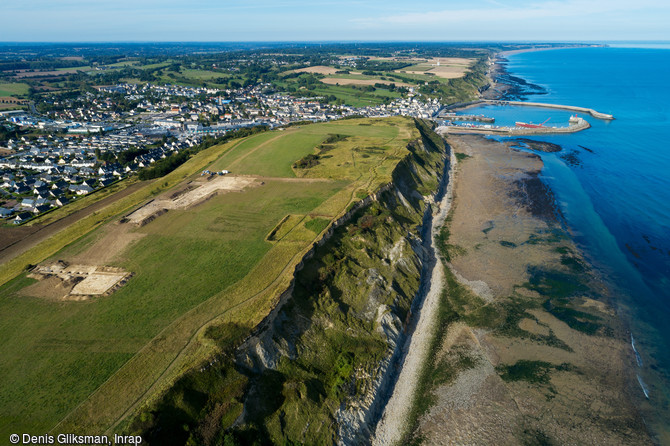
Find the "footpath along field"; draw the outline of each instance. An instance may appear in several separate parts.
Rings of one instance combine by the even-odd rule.
[[[332,220],[343,214],[353,201],[359,200],[389,181],[392,169],[407,151],[406,144],[417,135],[411,119],[395,118],[382,120],[349,120],[304,126],[263,133],[207,150],[206,156],[188,162],[176,176],[162,178],[147,186],[161,194],[133,193],[134,205],[123,204],[104,214],[105,221],[49,257],[38,259],[41,268],[57,265],[75,273],[71,283],[61,277],[22,273],[0,287],[0,377],[0,439],[14,432],[40,433],[51,432],[111,433],[134,410],[169,386],[184,370],[206,359],[214,347],[205,335],[208,324],[229,322],[237,330],[229,336],[232,341],[249,330],[267,314],[282,291],[287,287],[296,264]],[[94,269],[127,272],[127,283],[118,283],[103,294],[88,296],[74,295],[71,288]],[[134,221],[131,214],[146,205],[149,200],[173,204]],[[213,160],[203,166],[211,170],[231,170],[228,176],[201,177],[202,160]],[[208,196],[197,195],[201,186],[215,191]],[[36,245],[35,255],[47,251]]]

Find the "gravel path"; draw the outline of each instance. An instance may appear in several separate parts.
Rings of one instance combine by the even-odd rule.
[[[430,353],[429,348],[435,328],[435,321],[441,293],[445,286],[444,269],[442,262],[438,259],[433,266],[426,295],[419,311],[418,320],[404,347],[404,358],[400,372],[391,396],[384,410],[382,417],[377,426],[375,434],[371,443],[376,446],[396,444],[400,441],[407,427],[408,418],[414,398],[422,367]],[[435,237],[437,232],[442,226],[451,207],[452,195],[452,183],[450,178],[446,193],[440,203],[439,212],[433,217],[430,246],[434,257],[437,252]],[[455,156],[450,156],[451,174],[455,166]]]

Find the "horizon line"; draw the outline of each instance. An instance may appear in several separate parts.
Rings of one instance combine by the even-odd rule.
[[[191,40],[103,40],[88,40],[77,41],[73,40],[53,41],[44,41],[40,40],[30,41],[0,41],[0,45],[15,44],[107,44],[111,43],[134,44],[233,44],[285,43],[289,44],[293,43],[304,44],[359,43],[497,43],[501,44],[510,43],[542,44],[551,43],[589,44],[608,43],[646,43],[650,44],[657,43],[663,44],[670,43],[670,40],[610,40],[606,39],[594,40],[532,40],[528,39],[506,40],[485,39],[479,40],[435,40],[426,39],[422,40]]]

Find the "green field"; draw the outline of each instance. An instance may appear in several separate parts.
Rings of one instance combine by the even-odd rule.
[[[326,76],[326,78],[340,78],[344,79],[365,80],[372,80],[382,82],[386,82],[383,80],[378,78],[381,76],[370,76],[361,74],[353,74],[349,73],[351,74],[335,74]],[[383,74],[381,75],[383,78]]]
[[[3,290],[0,305],[3,316],[0,331],[4,346],[0,349],[3,358],[16,361],[3,361],[0,370],[6,384],[0,390],[0,401],[11,401],[14,408],[8,425],[0,429],[47,429],[77,401],[83,399],[107,377],[176,317],[241,279],[273,246],[263,240],[265,236],[287,212],[309,212],[342,186],[337,183],[319,183],[306,188],[298,184],[268,183],[266,188],[256,188],[243,193],[223,195],[210,200],[199,209],[196,217],[188,211],[177,211],[166,221],[156,221],[141,229],[147,235],[127,252],[128,260],[116,263],[137,276],[110,298],[103,298],[94,303],[79,303],[57,304],[37,298],[29,298]],[[32,414],[42,414],[44,425],[21,424],[33,418]],[[17,325],[28,331],[29,337],[16,330]],[[21,279],[12,285],[24,283],[32,279]],[[41,382],[40,388],[33,388],[34,382]],[[34,397],[26,401],[25,394]],[[59,364],[55,369],[48,364]]]
[[[25,83],[0,83],[0,97],[13,96],[22,96],[27,94],[29,89],[29,85]]]
[[[208,81],[213,79],[222,78],[227,78],[231,76],[228,74],[206,70],[192,69],[181,69],[181,76],[190,79],[202,81],[203,80]]]
[[[322,163],[318,170],[332,170],[332,172],[321,171],[316,177],[346,179],[354,179],[373,168],[365,162],[367,158],[357,157],[353,149],[358,146],[365,146],[369,139],[370,144],[392,141],[398,134],[398,128],[393,126],[379,125],[360,126],[347,123],[351,121],[340,121],[324,124],[314,124],[298,128],[289,129],[283,132],[274,132],[255,135],[229,151],[211,166],[210,170],[229,170],[234,173],[282,177],[296,177],[296,171],[291,166],[293,162],[315,151],[315,147],[327,139],[329,135],[336,134],[355,136],[354,140],[340,144],[348,149],[326,155],[339,158],[341,162],[335,163],[330,157],[327,164]],[[354,165],[353,159],[358,159],[364,166],[353,171]]]
[[[421,83],[426,82],[437,81],[444,84],[448,83],[449,79],[446,79],[438,76],[426,74],[421,74],[407,73],[400,71],[396,73],[396,74],[406,79],[416,81],[414,82]],[[395,79],[391,76],[389,76],[389,79]],[[398,80],[399,82],[403,82],[399,79]]]
[[[395,91],[379,88],[374,91],[365,91],[352,87],[354,86],[331,85],[319,82],[310,86],[307,94],[313,93],[314,95],[327,97],[332,95],[341,100],[346,104],[356,107],[360,107],[383,104],[395,99],[403,96]],[[287,89],[290,87],[298,88],[299,84],[293,79],[286,79],[273,82],[279,89]],[[372,77],[357,75],[342,75],[342,77],[353,76],[352,78],[375,79]],[[294,95],[301,95],[299,89]],[[328,77],[340,77],[340,75],[334,75]]]
[[[296,177],[291,167],[293,162],[314,151],[315,146],[322,142],[328,135],[324,133],[318,133],[314,134],[303,131],[290,130],[283,133],[268,133],[253,137],[224,156],[211,168],[215,170],[225,169],[235,173],[244,174],[253,174],[272,177]]]
[[[356,107],[373,106],[383,104],[390,100],[403,97],[400,93],[383,89],[377,89],[372,92],[363,91],[347,86],[342,86],[322,84],[312,89],[316,94],[324,96],[333,95],[342,100],[347,104]]]
[[[153,64],[139,65],[136,67],[143,69],[150,69],[161,68],[169,66],[171,62],[167,61],[167,62],[155,63]]]
[[[123,61],[107,65],[105,66],[110,67],[119,67],[121,68],[129,66],[139,66],[139,61],[135,60],[125,60],[127,61]]]
[[[79,431],[84,433],[103,432],[133,413],[138,404],[157,395],[184,371],[212,353],[211,346],[201,338],[204,330],[211,323],[231,322],[250,329],[261,320],[287,285],[293,268],[330,220],[342,214],[350,203],[390,180],[390,171],[406,152],[409,137],[416,137],[411,120],[396,118],[387,120],[349,120],[263,133],[202,152],[198,159],[172,173],[170,179],[159,179],[148,188],[176,184],[186,170],[197,172],[205,166],[229,168],[235,173],[264,176],[264,183],[238,192],[220,194],[189,209],[170,211],[144,226],[128,230],[135,240],[106,265],[120,267],[134,274],[127,284],[111,295],[78,302],[31,296],[25,288],[36,281],[22,274],[0,288],[0,357],[0,375],[4,380],[0,392],[0,438],[14,432]],[[125,205],[115,208],[116,216],[50,257],[75,262],[78,256],[89,256],[109,235],[125,228],[117,222]],[[318,166],[296,172],[291,164],[309,153],[323,153]],[[271,242],[265,238],[288,215],[296,216],[282,232],[282,238]],[[322,149],[321,144],[333,134],[349,136]],[[146,201],[144,189],[126,198]],[[196,172],[186,182],[200,178]]]

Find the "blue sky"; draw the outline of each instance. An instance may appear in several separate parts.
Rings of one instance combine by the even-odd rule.
[[[427,40],[438,41],[461,40],[559,40],[563,41],[608,40],[670,40],[670,2],[666,0],[551,0],[521,1],[517,0],[421,1],[372,0],[368,1],[237,0],[0,0],[0,14],[3,24],[0,30],[0,41],[264,41]]]

